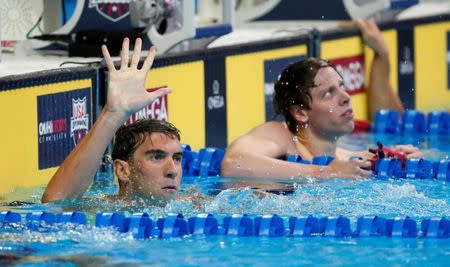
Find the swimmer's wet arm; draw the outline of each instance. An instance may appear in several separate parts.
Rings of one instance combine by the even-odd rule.
[[[246,135],[239,138],[228,147],[221,168],[221,175],[225,177],[241,177],[264,178],[288,180],[293,177],[298,178],[307,176],[321,178],[326,178],[333,177],[333,169],[329,167],[301,164],[278,160],[277,156],[287,154],[276,143],[270,140],[250,135]]]
[[[123,123],[127,118],[125,113],[109,112],[105,108],[102,112],[90,131],[82,140],[71,152],[61,165],[48,184],[42,197],[43,203],[72,198],[82,195],[92,183],[95,174],[99,163],[102,156],[107,147],[110,143],[115,132]]]
[[[376,111],[380,109],[393,109],[403,113],[403,106],[400,99],[393,89],[390,82],[390,73],[391,71],[389,50],[387,44],[380,31],[376,23],[372,18],[368,20],[357,20],[356,23],[362,33],[364,40],[368,46],[372,48],[374,52],[374,56],[371,67],[370,74],[370,79],[368,91],[368,106],[371,119],[373,119]]]

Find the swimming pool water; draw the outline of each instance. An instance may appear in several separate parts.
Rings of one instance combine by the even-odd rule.
[[[321,237],[299,238],[282,237],[278,238],[215,236],[187,236],[183,238],[136,240],[128,233],[120,233],[110,228],[96,228],[91,225],[73,229],[57,230],[45,233],[11,228],[0,229],[0,265],[11,264],[18,266],[71,266],[87,264],[98,265],[138,266],[143,265],[171,265],[194,266],[210,264],[217,266],[242,265],[282,266],[303,265],[368,265],[372,266],[393,265],[447,265],[450,258],[450,239],[380,237],[376,238],[339,238]],[[188,194],[192,191],[199,191],[209,196],[197,206],[191,201],[172,201],[164,207],[144,206],[125,206],[118,203],[109,203],[89,197],[98,193],[98,187],[90,191],[84,199],[50,204],[29,204],[17,207],[1,206],[0,210],[13,210],[23,212],[44,210],[56,213],[66,210],[75,210],[87,212],[91,223],[97,211],[119,211],[126,214],[138,211],[149,213],[153,220],[173,212],[180,212],[187,218],[203,212],[211,213],[219,218],[234,213],[254,215],[277,214],[285,218],[290,216],[311,215],[317,217],[343,215],[350,219],[354,231],[357,218],[364,215],[376,215],[388,218],[399,216],[409,216],[418,221],[435,216],[450,216],[450,185],[437,180],[386,180],[366,179],[360,180],[346,179],[317,180],[305,178],[285,183],[295,185],[294,193],[287,195],[270,195],[262,198],[250,188],[222,190],[227,184],[240,182],[244,180],[215,177],[185,177],[182,186],[182,194]],[[450,153],[450,138],[444,137],[431,143],[428,138],[414,143],[422,148],[426,159],[437,160],[447,157]],[[23,188],[4,196],[4,203],[16,200],[38,203],[44,188]],[[353,135],[340,141],[343,146],[360,149],[365,149],[381,137],[370,135]],[[404,143],[402,139],[383,139],[384,144]],[[115,184],[105,188],[100,192],[113,192],[117,189]]]

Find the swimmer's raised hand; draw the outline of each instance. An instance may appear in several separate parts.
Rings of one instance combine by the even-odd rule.
[[[142,67],[138,70],[138,64],[141,56],[142,40],[139,38],[136,39],[133,55],[129,64],[129,39],[125,38],[123,41],[121,55],[121,64],[118,70],[114,67],[113,61],[105,44],[102,47],[102,51],[107,67],[109,73],[107,102],[106,107],[107,111],[115,113],[126,118],[135,112],[148,105],[158,98],[169,93],[171,89],[165,88],[161,88],[155,91],[149,92],[145,91],[145,81],[148,72],[151,68],[155,55],[155,48],[151,47]]]
[[[370,19],[364,20],[360,19],[355,21],[356,26],[360,29],[363,36],[364,40],[368,46],[372,48],[375,52],[383,56],[388,56],[389,50],[385,40],[384,39],[379,28],[376,23],[374,19]]]

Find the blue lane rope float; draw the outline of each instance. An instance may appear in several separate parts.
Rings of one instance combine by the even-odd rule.
[[[450,238],[450,221],[444,217],[435,217],[418,221],[407,216],[390,219],[386,219],[380,216],[362,216],[357,219],[356,227],[353,231],[349,219],[343,215],[317,218],[312,216],[305,216],[284,218],[274,214],[251,217],[245,214],[235,214],[223,217],[222,223],[212,214],[199,214],[186,220],[182,214],[170,214],[154,223],[147,213],[134,213],[129,218],[120,213],[97,213],[95,227],[110,227],[122,233],[129,233],[137,239],[160,238],[164,239],[181,237],[189,235],[197,235],[210,236],[225,235],[237,237],[255,236],[260,237],[312,237],[357,238],[382,237],[405,238]],[[45,211],[38,211],[26,214],[24,222],[20,213],[3,210],[0,214],[0,230],[5,230],[11,227],[15,227],[20,230],[27,229],[44,233],[61,230],[57,225],[72,224],[71,220],[64,220],[57,222],[56,218],[60,217],[60,214],[56,215]],[[77,211],[78,217],[87,218],[86,214]],[[25,227],[16,227],[24,224]]]
[[[422,220],[421,229],[424,237],[435,238],[449,238],[450,230],[450,221],[445,218],[434,217],[434,218]]]
[[[320,219],[320,232],[323,232],[324,236],[327,237],[346,237],[351,235],[350,223],[349,219],[343,216],[339,216],[335,217],[333,216],[329,216],[331,217],[324,217]]]
[[[4,211],[0,212],[0,223],[4,224],[15,223],[20,223],[21,221],[21,214],[16,212],[8,211]]]
[[[438,180],[445,181],[450,181],[450,160],[444,160],[446,159],[439,161],[438,170],[436,176]]]
[[[450,113],[445,111],[436,111],[430,112],[426,115],[420,111],[410,110],[404,112],[401,121],[399,118],[399,114],[397,111],[384,109],[376,112],[372,128],[372,133],[385,134],[401,134],[405,136],[423,136],[427,134],[430,136],[450,135]]]
[[[302,159],[302,157],[298,155],[293,154],[289,154],[286,159],[286,161],[291,162],[293,162],[305,164],[311,164],[311,162],[307,160]]]
[[[424,113],[418,111],[412,110],[408,110],[403,113],[402,120],[401,128],[402,130],[402,134],[405,136],[420,136],[425,134],[426,132],[425,116]]]
[[[228,235],[235,236],[250,236],[254,234],[254,230],[253,221],[248,215],[244,214],[233,214],[232,216],[228,216],[224,218],[223,223],[224,233]]]
[[[198,153],[194,151],[193,152],[189,144],[183,144],[182,146],[183,156],[182,163],[183,175],[188,176],[194,176],[195,174],[194,170],[194,166],[196,166],[198,159]]]
[[[196,176],[206,177],[207,176],[216,176],[220,175],[221,163],[224,157],[225,152],[221,149],[209,147],[200,149],[198,155],[198,159],[194,167],[194,172]]]
[[[134,238],[139,239],[146,239],[154,235],[154,233],[155,223],[150,219],[148,214],[146,213],[134,213],[130,218],[130,219],[128,227],[128,232],[132,233]]]
[[[31,230],[35,230],[46,225],[51,225],[55,223],[56,221],[56,216],[52,213],[43,211],[40,211],[36,212],[30,212],[26,214],[26,218],[27,224],[26,223],[27,228]]]
[[[284,224],[284,220],[276,214],[272,215],[268,214],[270,215],[257,216],[254,220],[255,226],[255,235],[257,236],[276,237],[280,237],[286,235],[285,230]]]
[[[427,129],[427,130],[430,135],[446,135],[450,134],[450,113],[443,111],[433,111],[428,114]]]
[[[56,223],[66,223],[77,224],[86,225],[87,223],[87,217],[85,213],[79,212],[64,212],[59,214],[58,214],[56,218]]]
[[[374,133],[389,134],[396,134],[400,131],[399,116],[398,112],[393,110],[380,110],[375,113],[374,123],[372,128],[372,132]]]
[[[188,234],[187,223],[181,214],[169,214],[168,216],[164,218],[158,219],[157,223],[157,227],[159,231],[159,237],[164,239],[176,237],[180,237],[184,236]]]
[[[289,220],[289,236],[298,237],[310,237],[319,234],[320,232],[319,220],[313,216],[309,215],[309,216],[294,217],[290,217]]]
[[[192,217],[188,219],[188,223],[189,233],[193,235],[195,235],[202,234],[207,236],[212,235],[214,235],[218,233],[218,222],[216,218],[211,214],[200,214],[195,217]]]
[[[370,237],[385,236],[387,232],[386,229],[386,220],[383,218],[376,216],[363,216],[358,218],[355,232],[353,234],[354,237]]]
[[[388,236],[397,237],[410,238],[417,237],[418,233],[417,229],[417,225],[416,221],[407,216],[405,217],[397,217],[393,219],[390,219],[386,221],[386,227]]]

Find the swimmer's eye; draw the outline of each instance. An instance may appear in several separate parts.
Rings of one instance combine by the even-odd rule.
[[[163,160],[165,157],[165,155],[161,154],[156,154],[149,157],[153,160]]]
[[[173,158],[174,161],[177,162],[181,162],[183,157],[182,155],[174,155]]]
[[[334,87],[329,88],[326,92],[325,91],[322,97],[322,98],[326,99],[324,98],[328,98],[333,94],[334,90]]]
[[[159,161],[165,159],[167,157],[167,153],[166,153],[163,151],[157,150],[153,150],[155,151],[151,151],[148,153],[147,154],[148,159],[154,161]]]

